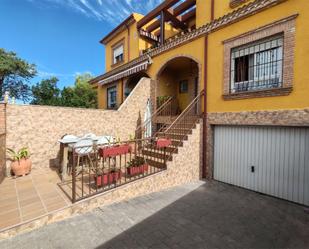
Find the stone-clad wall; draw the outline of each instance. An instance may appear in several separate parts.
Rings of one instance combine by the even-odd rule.
[[[179,152],[173,156],[173,161],[167,163],[167,170],[158,173],[135,181],[103,193],[73,204],[67,208],[60,210],[35,220],[7,230],[0,233],[0,240],[10,237],[22,232],[26,232],[57,221],[90,211],[98,207],[103,206],[122,201],[131,199],[135,197],[145,195],[154,192],[160,191],[179,185],[200,180],[200,173],[202,135],[201,124],[198,124],[186,141],[184,141],[183,147],[179,148]]]
[[[0,104],[0,184],[4,178],[5,174],[5,155],[6,151],[5,146],[5,123],[6,125],[5,118],[5,109],[6,105],[4,104]]]
[[[133,135],[138,124],[139,116],[143,119],[147,101],[150,96],[151,80],[143,78],[135,88],[123,104],[117,111],[103,110],[96,110],[73,108],[43,106],[19,105],[7,105],[7,128],[6,147],[11,148],[18,149],[24,146],[28,146],[32,154],[33,167],[44,167],[59,166],[59,143],[56,141],[66,134],[72,134],[80,136],[87,133],[91,132],[97,135],[112,135],[118,137],[126,141],[131,133]],[[9,167],[9,161],[6,166]]]

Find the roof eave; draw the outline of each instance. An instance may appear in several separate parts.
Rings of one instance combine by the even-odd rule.
[[[130,25],[135,22],[136,22],[136,20],[133,13],[121,23],[109,33],[104,37],[100,40],[100,43],[104,45],[110,41],[118,32],[122,31],[121,28],[128,26],[126,25]]]

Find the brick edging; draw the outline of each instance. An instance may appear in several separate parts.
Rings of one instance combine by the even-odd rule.
[[[224,66],[222,83],[223,91],[223,99],[228,100],[246,98],[264,97],[273,96],[287,95],[293,90],[294,68],[295,40],[296,19],[299,14],[295,14],[290,16],[273,22],[267,25],[262,26],[232,38],[226,40],[222,42],[224,46],[224,55],[223,60]],[[283,85],[281,90],[277,89],[261,91],[253,93],[249,92],[235,93],[230,93],[231,75],[230,76],[231,60],[231,49],[241,46],[276,35],[282,33],[284,42],[283,47],[283,71],[282,75]]]
[[[290,94],[292,92],[293,88],[294,87],[286,87],[284,88],[278,88],[265,90],[253,91],[243,92],[237,93],[225,94],[222,96],[224,100],[232,100],[241,99],[256,98],[267,97],[282,96],[286,96]]]

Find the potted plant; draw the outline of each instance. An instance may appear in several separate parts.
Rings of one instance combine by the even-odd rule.
[[[143,173],[148,172],[149,165],[146,162],[144,158],[134,158],[136,159],[132,159],[129,163],[128,161],[127,172],[127,174],[131,176],[142,174],[145,174]]]
[[[11,169],[13,172],[15,176],[23,176],[29,174],[31,170],[32,164],[31,160],[30,159],[30,154],[28,148],[24,147],[25,148],[22,148],[18,151],[17,152],[12,149],[7,148],[8,153],[9,153],[11,158],[9,159],[12,161],[11,165]]]
[[[100,171],[94,176],[95,182],[97,187],[99,187],[107,185],[116,183],[122,176],[122,173],[120,169],[114,168],[112,168],[106,172],[102,171]]]
[[[164,148],[170,146],[172,143],[171,139],[167,138],[159,138],[158,140],[157,138],[156,144],[157,148]]]
[[[110,157],[115,157],[119,155],[129,154],[127,153],[131,152],[131,147],[130,145],[126,143],[127,144],[120,144],[120,139],[118,139],[118,143],[113,145],[110,144],[110,145],[99,149],[99,153],[101,157],[105,158]]]

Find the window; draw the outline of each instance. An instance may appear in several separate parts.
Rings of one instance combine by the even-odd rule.
[[[123,62],[124,58],[124,45],[122,44],[118,46],[113,49],[113,64],[117,64]]]
[[[277,88],[282,87],[283,52],[283,36],[281,35],[261,40],[247,45],[232,49],[231,56],[231,63],[230,92],[232,93]]]
[[[107,88],[107,108],[110,109],[115,109],[117,106],[117,90],[116,86],[111,87]]]
[[[181,80],[179,83],[179,93],[187,93],[188,91],[188,80]]]

